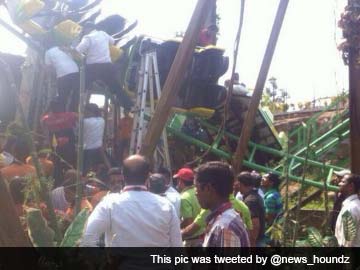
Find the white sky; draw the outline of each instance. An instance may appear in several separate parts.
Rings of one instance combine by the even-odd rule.
[[[341,31],[337,27],[337,21],[347,1],[343,0],[290,0],[286,15],[269,73],[269,77],[274,75],[278,80],[279,87],[287,89],[293,100],[310,100],[318,97],[335,95],[343,89],[348,89],[347,69],[342,62],[341,55],[336,48],[341,39]],[[197,1],[190,0],[103,0],[103,13],[108,15],[118,13],[131,20],[137,19],[139,24],[135,32],[161,38],[173,38],[176,31],[185,31]],[[237,70],[240,75],[240,80],[249,87],[254,88],[279,0],[247,0],[246,5],[244,26],[240,44],[239,58]],[[218,0],[218,12],[221,18],[218,45],[225,48],[231,60],[235,36],[237,31],[240,9],[240,0]],[[19,53],[24,52],[24,46],[0,27],[0,51]],[[220,80],[222,81],[229,77],[229,73]],[[0,15],[3,19],[4,13],[0,11]]]

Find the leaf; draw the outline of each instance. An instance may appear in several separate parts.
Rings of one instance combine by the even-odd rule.
[[[34,208],[29,208],[26,212],[26,216],[28,228],[28,234],[31,241],[35,248],[36,247],[54,247],[54,232],[49,226],[48,228],[47,222],[42,215],[41,210]]]
[[[332,235],[333,236],[325,236],[323,239],[323,243],[325,247],[338,247],[338,243],[336,237]]]
[[[295,244],[295,247],[307,247],[311,246],[311,245],[308,240],[297,240]]]
[[[311,247],[324,247],[323,240],[321,233],[317,229],[313,227],[308,227],[307,230],[308,235],[307,240],[310,244]]]
[[[53,153],[52,149],[48,148],[44,148],[46,149],[42,149],[37,153],[40,154],[49,154]]]
[[[82,236],[86,222],[88,218],[90,212],[89,209],[85,208],[80,211],[80,212],[75,218],[73,222],[71,224],[66,231],[63,239],[60,245],[60,247],[76,247]]]
[[[351,211],[346,211],[342,216],[342,223],[344,232],[344,236],[346,241],[352,241],[355,239],[357,230],[356,225],[356,223],[350,212]]]

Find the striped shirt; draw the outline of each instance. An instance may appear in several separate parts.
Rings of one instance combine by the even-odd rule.
[[[265,210],[266,214],[277,214],[277,215],[281,213],[283,209],[282,199],[280,193],[275,189],[270,189],[265,193],[264,198]]]
[[[232,208],[231,203],[225,203],[218,208],[209,215],[207,219],[208,223],[204,241],[203,247],[246,247],[250,246],[249,238],[244,224],[239,214]]]

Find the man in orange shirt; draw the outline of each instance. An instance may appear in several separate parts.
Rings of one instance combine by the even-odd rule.
[[[129,111],[125,110],[124,111],[124,117],[120,119],[118,126],[119,127],[118,132],[118,148],[119,158],[121,162],[129,155],[129,151],[131,135],[133,126],[133,118],[129,115]]]

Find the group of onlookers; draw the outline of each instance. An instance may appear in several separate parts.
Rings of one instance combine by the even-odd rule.
[[[265,201],[258,193],[260,175],[255,172],[243,172],[235,177],[232,168],[226,163],[217,161],[204,163],[194,170],[188,167],[183,167],[172,177],[167,169],[161,168],[155,173],[151,173],[150,166],[147,160],[143,156],[135,155],[127,158],[123,163],[122,173],[124,186],[121,191],[105,196],[94,209],[89,218],[82,242],[82,246],[97,246],[103,234],[105,234],[105,246],[175,247],[183,246],[188,247],[229,247],[264,246],[268,243],[264,232],[282,212],[282,204],[280,195],[277,189],[279,184],[279,178],[272,174],[265,175],[262,181],[265,193]],[[243,196],[243,201],[235,198],[234,193],[240,191]],[[239,190],[234,189],[238,185]],[[172,185],[176,186],[177,190]]]

